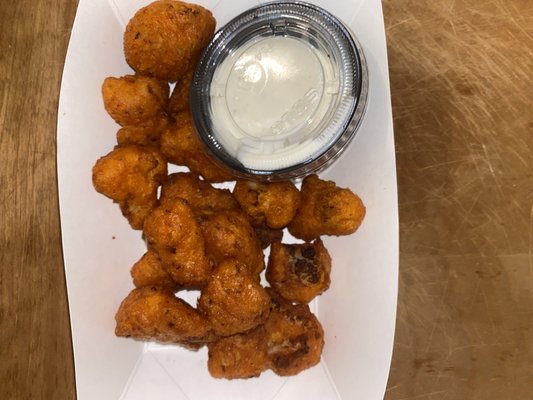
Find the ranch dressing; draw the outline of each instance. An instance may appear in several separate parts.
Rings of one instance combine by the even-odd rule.
[[[339,77],[329,55],[315,47],[306,39],[288,36],[259,36],[232,51],[216,68],[210,87],[210,111],[217,138],[226,151],[241,162],[247,168],[261,170],[275,170],[289,167],[310,159],[330,142],[331,131],[322,126],[339,91]]]

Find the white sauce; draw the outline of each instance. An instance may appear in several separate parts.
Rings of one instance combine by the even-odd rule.
[[[329,138],[323,136],[321,123],[330,110],[331,102],[338,92],[339,80],[332,62],[329,58],[306,41],[295,38],[282,36],[274,36],[254,39],[229,55],[216,69],[211,86],[211,110],[217,138],[228,153],[235,157],[247,168],[263,170],[275,170],[291,166],[307,160],[325,145]]]

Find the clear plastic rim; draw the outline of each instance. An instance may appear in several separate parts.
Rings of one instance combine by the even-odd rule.
[[[195,126],[200,138],[213,159],[222,166],[231,169],[236,176],[247,179],[268,180],[277,180],[296,179],[324,169],[333,163],[342,153],[353,139],[362,121],[366,107],[368,92],[368,78],[367,65],[361,46],[351,31],[344,23],[327,11],[317,6],[304,2],[276,1],[259,5],[242,13],[219,29],[205,51],[195,71],[191,93],[191,107]],[[351,70],[344,65],[338,68],[342,82],[341,90],[352,90],[353,98],[348,110],[344,110],[345,114],[337,131],[323,148],[308,159],[285,168],[263,170],[248,168],[225,150],[217,137],[216,128],[210,119],[210,85],[217,66],[231,50],[245,43],[265,27],[265,23],[276,18],[283,19],[299,24],[308,24],[318,35],[335,36],[329,40],[338,45],[338,50],[333,45],[328,49],[341,55],[341,62],[352,62]],[[346,70],[353,72],[353,76],[347,76]],[[347,80],[351,85],[346,85]]]

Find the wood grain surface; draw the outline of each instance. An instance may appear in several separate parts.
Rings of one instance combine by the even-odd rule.
[[[23,0],[19,1],[0,0],[0,277],[0,399],[75,399],[73,360],[63,265],[59,221],[56,169],[56,151],[55,142],[58,98],[65,55],[76,6],[75,2],[46,0],[40,1]]]
[[[533,392],[533,57],[533,2],[529,0],[437,0],[430,2],[407,0],[384,0],[397,152],[400,211],[400,286],[396,337],[386,400],[530,399]],[[56,116],[62,69],[76,7],[76,1],[0,1],[0,399],[75,399],[74,370],[60,238],[56,169]]]
[[[395,346],[386,399],[449,400],[533,399],[533,2],[526,0],[464,1],[442,0],[430,2],[384,1],[395,130],[400,212],[400,287]]]

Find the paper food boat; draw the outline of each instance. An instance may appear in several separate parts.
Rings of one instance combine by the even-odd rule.
[[[367,112],[357,137],[340,159],[321,176],[359,193],[368,210],[364,223],[354,235],[323,239],[333,258],[332,283],[330,289],[310,305],[325,328],[326,342],[321,363],[297,376],[288,378],[279,377],[269,371],[254,379],[229,381],[212,379],[207,370],[207,351],[203,349],[196,353],[177,347],[152,344],[114,337],[114,315],[121,301],[133,287],[129,274],[132,265],[146,250],[139,232],[131,229],[116,205],[92,189],[91,169],[96,159],[110,151],[115,144],[116,125],[104,111],[100,90],[103,79],[108,76],[120,76],[131,72],[124,59],[122,38],[125,25],[135,11],[150,2],[137,0],[80,0],[68,50],[62,84],[58,120],[58,171],[63,245],[75,361],[77,395],[80,400],[128,399],[216,400],[354,399],[371,400],[383,398],[390,365],[395,324],[398,270],[398,222],[395,157],[385,36],[380,0],[332,0],[310,1],[330,11],[350,26],[363,47],[369,67],[370,88]],[[220,26],[241,12],[260,3],[252,0],[197,0],[213,12]],[[189,301],[194,303],[196,294],[190,293]]]

